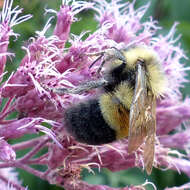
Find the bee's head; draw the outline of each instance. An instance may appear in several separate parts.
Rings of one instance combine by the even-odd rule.
[[[99,55],[97,59],[91,64],[89,68],[91,68],[96,62],[102,58],[103,58],[103,60],[100,65],[97,72],[99,74],[102,69],[102,68],[105,64],[105,70],[106,68],[107,72],[111,71],[109,70],[115,68],[122,64],[125,64],[126,66],[126,59],[124,55],[121,51],[114,47],[110,47],[112,48],[109,48],[101,52],[96,54],[97,55]]]
[[[145,76],[142,76],[145,78],[147,87],[151,90],[154,95],[158,97],[164,94],[168,88],[168,83],[161,64],[160,59],[156,52],[151,48],[146,46],[134,46],[136,47],[131,47],[127,49],[119,50],[118,49],[114,47],[104,50],[91,66],[98,60],[102,58],[104,59],[99,67],[98,72],[99,74],[101,70],[104,65],[105,65],[105,75],[109,82],[113,83],[114,79],[116,84],[118,84],[124,81],[128,81],[128,82],[131,86],[131,87],[135,88],[136,83],[135,85],[137,70],[137,64],[141,64],[145,70]]]
[[[152,48],[145,46],[137,46],[124,51],[123,53],[127,61],[127,64],[125,69],[128,70],[132,69],[136,70],[137,66],[137,64],[141,64],[144,67],[145,71],[145,78],[147,83],[147,87],[152,91],[154,95],[158,97],[164,94],[168,88],[168,82],[161,64],[160,59],[158,55]]]

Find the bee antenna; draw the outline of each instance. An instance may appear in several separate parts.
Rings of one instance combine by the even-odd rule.
[[[95,62],[94,60],[89,67],[89,69],[92,68],[93,65],[103,57],[104,53],[105,52],[101,53],[101,54],[96,60],[95,58]]]
[[[99,74],[103,66],[106,62],[105,60],[104,60],[99,67],[97,73]]]

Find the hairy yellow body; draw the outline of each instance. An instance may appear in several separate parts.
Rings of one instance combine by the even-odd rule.
[[[168,85],[166,77],[162,69],[159,57],[158,56],[154,50],[146,46],[138,46],[134,48],[130,48],[129,50],[123,52],[124,56],[125,56],[127,61],[127,65],[126,69],[134,68],[135,70],[136,64],[138,59],[144,60],[146,67],[146,77],[147,85],[151,90],[153,94],[157,97],[161,96],[162,95],[167,91],[168,87]]]
[[[76,88],[69,90],[63,89],[63,92],[77,93],[99,87],[103,85],[103,94],[98,98],[90,99],[86,102],[82,102],[66,110],[64,118],[69,132],[80,142],[93,145],[99,145],[113,142],[118,139],[128,137],[128,152],[129,154],[135,151],[144,143],[144,152],[143,156],[144,160],[144,165],[148,174],[151,173],[154,160],[154,150],[156,127],[156,98],[163,96],[168,89],[167,85],[167,81],[158,56],[154,50],[146,46],[137,46],[123,50],[118,50],[115,48],[108,49],[104,54],[104,60],[100,66],[98,73],[106,61],[112,62],[106,65],[104,78],[96,81],[91,81]],[[98,60],[103,56],[101,51],[100,57],[96,60]]]
[[[100,98],[99,101],[101,109],[102,114],[107,123],[111,126],[110,127],[117,131],[117,139],[120,139],[128,136],[129,128],[129,112],[132,101],[133,95],[133,91],[126,82],[120,84],[114,94],[108,93],[103,94]]]
[[[118,85],[118,86],[113,93],[106,93],[101,96],[99,100],[100,105],[102,114],[105,120],[110,126],[112,129],[116,130],[117,135],[117,139],[123,138],[128,136],[129,130],[129,117],[131,105],[133,100],[134,92],[134,87],[132,88],[127,81],[125,81]],[[157,55],[153,50],[143,46],[132,48],[128,50],[123,52],[123,53],[126,58],[127,62],[125,70],[133,69],[135,70],[138,59],[143,60],[146,66],[146,74],[145,79],[148,87],[152,92],[155,97],[161,96],[166,91],[167,85],[167,81],[161,67],[159,59]],[[117,67],[120,63],[118,60],[111,63],[110,69],[111,68]]]
[[[110,127],[116,131],[116,139],[120,139],[125,137],[128,136],[129,128],[129,110],[128,110],[122,105],[118,103],[117,104],[117,100],[115,96],[108,93],[106,94],[104,94],[101,96],[99,101],[102,114],[105,120],[109,125]]]

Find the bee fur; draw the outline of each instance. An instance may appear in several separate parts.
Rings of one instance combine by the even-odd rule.
[[[104,58],[98,70],[98,74],[104,65],[104,70],[103,77],[94,81],[89,81],[71,89],[62,88],[53,90],[56,93],[62,94],[69,93],[78,94],[98,87],[102,93],[98,96],[93,98],[72,106],[65,110],[64,116],[64,125],[67,130],[77,141],[92,145],[100,145],[113,142],[126,137],[129,139],[129,153],[134,151],[145,141],[144,159],[145,167],[148,174],[151,174],[154,157],[154,147],[156,128],[156,98],[162,97],[168,89],[168,83],[160,62],[160,59],[157,54],[152,48],[145,46],[136,46],[120,50],[112,48],[100,53],[98,58],[92,63],[91,68],[99,59]]]
[[[160,62],[160,59],[155,51],[150,47],[141,45],[119,50],[115,48],[111,48],[95,55],[99,57],[91,64],[90,69],[98,60],[103,59],[97,73],[98,75],[104,65],[103,77],[94,81],[85,82],[74,88],[63,88],[53,89],[54,92],[60,94],[79,94],[98,87],[102,93],[94,98],[81,102],[66,109],[63,116],[64,120],[63,123],[68,132],[79,142],[94,145],[100,145],[113,142],[126,137],[128,138],[128,152],[131,153],[134,151],[144,142],[144,162],[147,173],[151,173],[154,160],[154,150],[156,127],[156,98],[162,97],[168,89],[168,83]]]
[[[160,65],[158,56],[152,49],[146,46],[139,46],[120,51],[114,48],[109,53],[105,52],[106,56],[106,60],[110,62],[105,65],[105,72],[102,78],[95,81],[90,81],[80,85],[78,87],[69,89],[64,88],[56,89],[55,92],[60,94],[69,93],[78,94],[96,88],[101,88],[102,94],[100,96],[72,106],[65,111],[64,116],[64,120],[65,126],[70,134],[74,136],[79,142],[95,145],[109,143],[121,138],[128,136],[129,128],[129,117],[131,104],[133,99],[136,80],[136,71],[137,73],[136,64],[138,59],[143,60],[146,67],[147,79],[147,87],[152,90],[153,93],[157,98],[165,92],[166,80]]]

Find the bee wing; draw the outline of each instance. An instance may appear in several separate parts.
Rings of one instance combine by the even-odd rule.
[[[147,104],[146,114],[147,124],[146,126],[147,130],[147,137],[145,141],[144,152],[144,156],[143,154],[144,160],[144,165],[148,174],[151,174],[153,162],[154,162],[155,144],[156,125],[156,101],[155,97],[151,94],[148,95]]]
[[[133,99],[130,110],[129,129],[129,139],[128,150],[129,154],[138,149],[138,148],[144,141],[144,139],[147,135],[145,113],[145,107],[147,96],[147,92],[145,76],[145,69],[141,64],[137,64],[137,68],[136,81],[135,89]]]
[[[143,154],[144,159],[144,163],[147,173],[150,174],[152,170],[152,167],[154,159],[155,140],[156,126],[156,112],[155,114],[156,106],[156,100],[154,96],[151,91],[147,91],[147,89],[145,77],[146,77],[145,68],[140,64],[138,64],[135,89],[133,100],[130,110],[129,132],[129,142],[128,149],[129,153],[131,153],[136,150],[137,150],[139,146],[143,143],[145,138],[144,155]]]

